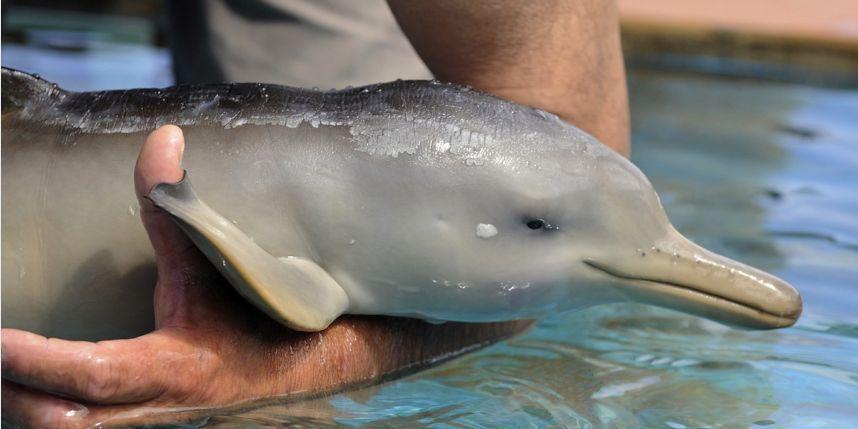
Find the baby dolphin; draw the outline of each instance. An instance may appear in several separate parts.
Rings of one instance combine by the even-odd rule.
[[[103,300],[101,317],[133,331],[134,304],[121,295],[151,275],[151,252],[133,213],[133,191],[128,173],[146,132],[169,122],[184,127],[187,143],[184,165],[188,174],[180,183],[156,185],[148,198],[170,213],[241,295],[287,327],[305,331],[320,331],[341,314],[384,314],[440,321],[494,321],[528,318],[615,301],[633,300],[689,312],[733,325],[762,329],[792,326],[801,312],[801,298],[790,285],[771,275],[708,251],[687,240],[672,227],[649,181],[633,164],[557,116],[460,87],[433,82],[401,81],[338,91],[320,92],[272,85],[236,84],[82,93],[66,92],[30,75],[3,69],[3,325],[47,332],[76,318],[65,300],[97,306]],[[74,327],[81,336],[101,335],[80,324]]]

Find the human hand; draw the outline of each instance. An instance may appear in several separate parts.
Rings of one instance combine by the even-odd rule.
[[[166,125],[150,134],[141,150],[134,172],[136,192],[140,201],[142,219],[156,254],[158,277],[154,295],[156,330],[135,339],[104,341],[96,343],[49,339],[32,333],[11,329],[2,330],[3,420],[30,427],[89,427],[100,423],[120,424],[177,418],[164,412],[178,409],[223,407],[267,397],[325,393],[368,384],[435,364],[440,356],[453,357],[505,338],[528,328],[530,322],[431,325],[417,320],[380,317],[342,317],[320,333],[291,332],[247,304],[218,273],[165,212],[153,206],[144,196],[156,183],[180,181],[183,173],[180,164],[185,144],[180,128]]]

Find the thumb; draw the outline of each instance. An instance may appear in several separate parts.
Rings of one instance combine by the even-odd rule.
[[[141,209],[141,217],[155,251],[160,278],[166,274],[165,269],[169,270],[187,263],[183,259],[189,254],[188,250],[194,246],[190,240],[167,213],[154,205],[147,197],[154,186],[160,183],[174,183],[180,181],[184,175],[181,163],[185,145],[183,134],[179,127],[172,125],[165,125],[150,133],[139,153],[134,172],[135,190]]]
[[[161,327],[181,325],[188,326],[201,323],[210,323],[214,314],[221,315],[225,314],[224,308],[220,307],[216,299],[220,297],[211,281],[218,273],[169,214],[156,206],[147,196],[155,185],[162,183],[175,183],[181,180],[184,174],[181,164],[185,143],[181,128],[167,124],[155,130],[148,136],[139,153],[134,173],[135,189],[141,208],[141,217],[155,252],[158,276],[154,299],[156,326]]]

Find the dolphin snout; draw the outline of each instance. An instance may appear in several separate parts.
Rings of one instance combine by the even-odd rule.
[[[791,326],[796,322],[803,308],[800,294],[786,282],[770,274],[709,251],[691,242],[674,230],[668,236],[648,249],[642,249],[632,257],[613,258],[609,261],[585,260],[585,264],[614,278],[622,291],[633,299],[698,315],[729,324],[748,328],[771,329]]]

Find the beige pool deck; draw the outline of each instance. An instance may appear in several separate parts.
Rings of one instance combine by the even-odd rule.
[[[800,77],[819,83],[854,85],[858,80],[858,0],[619,0],[624,46],[627,60],[634,65],[679,65],[695,61],[699,65],[737,69],[739,75],[759,73],[789,79]],[[781,64],[779,71],[762,70],[760,64]]]

